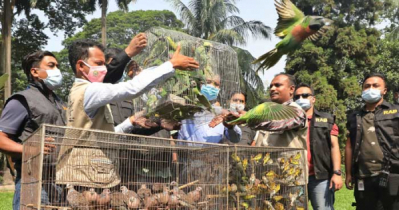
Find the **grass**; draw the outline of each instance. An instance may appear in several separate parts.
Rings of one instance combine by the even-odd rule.
[[[0,192],[0,210],[12,210],[13,193],[14,192]]]

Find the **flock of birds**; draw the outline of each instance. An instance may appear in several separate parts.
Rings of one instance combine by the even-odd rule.
[[[276,161],[272,159],[269,152],[264,155],[260,153],[249,158],[243,158],[234,153],[231,156],[232,163],[229,172],[229,185],[222,188],[221,193],[229,193],[229,198],[243,209],[248,210],[254,209],[277,210],[291,209],[300,210],[305,209],[306,199],[301,181],[303,173],[303,169],[299,165],[301,157],[301,153],[299,152],[289,157],[285,157],[277,158]],[[252,207],[254,199],[261,200],[263,204],[263,208],[258,207],[254,208]],[[260,173],[255,173],[255,168],[266,168],[270,170]],[[260,178],[256,178],[257,174]],[[284,189],[282,193],[282,188]]]
[[[159,183],[155,183],[150,190],[144,183],[136,192],[130,190],[125,186],[121,186],[120,192],[112,192],[108,189],[104,189],[100,195],[92,188],[81,193],[74,189],[73,185],[67,185],[68,192],[67,195],[67,200],[70,207],[77,210],[102,209],[122,210],[133,209],[145,209],[149,210],[151,209],[168,208],[166,209],[176,208],[181,206],[191,209],[197,209],[196,205],[200,201],[202,194],[202,188],[197,186],[195,190],[188,193],[186,193],[179,188],[177,182],[172,182],[169,186]]]

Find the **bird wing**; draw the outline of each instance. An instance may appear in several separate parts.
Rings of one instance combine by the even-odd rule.
[[[327,26],[328,25],[324,25],[323,27],[318,30],[318,31],[307,38],[308,40],[312,41],[316,41],[322,37],[331,27],[331,25]]]
[[[274,34],[280,38],[284,38],[289,32],[289,28],[294,25],[298,22],[303,20],[305,16],[302,11],[297,8],[290,0],[275,0],[275,4],[278,15],[279,15],[277,27],[275,29]]]
[[[283,120],[287,119],[294,118],[298,115],[295,108],[290,106],[279,104],[272,102],[266,102],[256,107],[248,112],[251,116],[248,118],[247,122],[249,126],[257,125],[262,122],[278,120]]]

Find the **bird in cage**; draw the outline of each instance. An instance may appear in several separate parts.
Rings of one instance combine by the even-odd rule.
[[[258,163],[262,158],[262,154],[260,153],[255,156],[251,156],[251,159],[250,160],[256,163]]]
[[[151,196],[152,194],[151,190],[147,188],[148,187],[144,184],[142,184],[140,188],[137,192],[137,195],[142,199],[144,199]]]
[[[124,196],[124,200],[125,206],[126,204],[129,209],[132,209],[140,207],[141,201],[140,197],[134,191],[128,190],[129,189],[125,186],[121,186],[121,192]]]
[[[121,193],[123,192],[114,192],[110,194],[110,205],[112,209],[117,210],[127,210],[127,206],[125,202],[124,201],[125,196]]]
[[[270,153],[266,153],[263,159],[263,166],[267,165],[268,164],[272,164],[273,162],[273,161],[270,156]]]
[[[69,184],[68,183],[66,187],[68,190],[67,195],[67,199],[69,206],[70,206],[75,210],[89,210],[88,202],[82,193],[79,192],[75,190],[73,185]]]
[[[225,123],[229,125],[233,125],[246,124],[250,127],[253,128],[261,127],[263,122],[278,120],[284,120],[293,118],[297,117],[297,111],[294,107],[276,103],[272,102],[265,102],[255,107],[247,112],[236,119]]]
[[[149,210],[150,209],[157,209],[152,207],[157,207],[159,204],[157,198],[157,196],[155,195],[151,195],[149,196],[144,198],[144,208]]]
[[[95,190],[94,188],[90,188],[89,191],[85,191],[82,193],[85,198],[90,206],[96,203],[97,201],[98,195]]]
[[[153,193],[161,192],[163,190],[164,186],[164,184],[160,183],[155,183],[151,186],[153,187],[151,188]]]
[[[276,202],[274,205],[274,209],[277,210],[285,210],[284,204],[280,203],[281,202]]]
[[[108,189],[103,189],[102,193],[101,194],[97,196],[97,202],[96,200],[97,205],[102,206],[106,206],[110,203],[111,197],[110,198],[111,191]]]
[[[274,208],[271,202],[267,200],[264,200],[263,203],[265,204],[264,208],[265,206],[265,210],[274,210]]]
[[[162,193],[159,193],[155,194],[155,196],[158,202],[162,207],[166,207],[170,198],[169,190],[167,186],[163,186],[163,188]]]
[[[331,26],[333,22],[332,20],[319,16],[305,16],[302,11],[297,8],[290,0],[275,0],[276,9],[279,16],[277,26],[274,32],[275,35],[282,39],[279,43],[277,43],[275,48],[261,56],[252,63],[261,63],[257,71],[263,68],[267,70],[276,64],[280,60],[282,56],[286,54],[290,55],[300,48],[300,47],[304,40],[316,41],[324,35]]]
[[[195,203],[199,202],[200,198],[201,200],[202,194],[202,187],[198,187],[193,191],[192,191],[187,194],[190,198],[191,200],[192,198],[193,202],[197,202]]]

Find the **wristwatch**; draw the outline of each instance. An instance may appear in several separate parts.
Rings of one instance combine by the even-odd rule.
[[[340,176],[342,175],[342,174],[341,170],[335,170],[334,169],[333,174]]]

